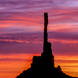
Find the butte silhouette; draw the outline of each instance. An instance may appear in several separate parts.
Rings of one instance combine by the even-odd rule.
[[[48,35],[47,31],[48,21],[48,13],[44,13],[44,40],[43,47],[43,51],[41,55],[42,56],[35,56],[33,57],[33,61],[31,65],[31,68],[28,69],[24,71],[18,76],[15,78],[25,78],[29,77],[30,78],[30,77],[37,78],[43,77],[44,78],[46,77],[51,78],[75,78],[77,77],[73,77],[66,75],[61,69],[59,65],[57,68],[54,66],[54,57],[52,53],[51,44],[52,43],[48,42]]]

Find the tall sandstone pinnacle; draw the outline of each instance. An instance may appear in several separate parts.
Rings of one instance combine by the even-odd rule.
[[[36,67],[40,69],[40,68],[44,69],[42,68],[47,69],[45,68],[50,69],[53,67],[54,67],[54,57],[52,53],[51,44],[52,43],[48,42],[48,35],[47,31],[48,23],[48,13],[44,13],[44,36],[43,47],[43,51],[41,55],[42,56],[34,56],[32,65],[31,66],[32,68]]]

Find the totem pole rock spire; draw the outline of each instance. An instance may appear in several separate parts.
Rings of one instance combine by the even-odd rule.
[[[44,42],[45,44],[48,40],[47,28],[48,24],[48,13],[44,13]]]
[[[52,53],[51,44],[52,43],[48,42],[48,34],[47,30],[48,24],[48,13],[44,13],[44,35],[43,48],[42,59],[43,57],[44,61],[47,61],[45,62],[49,64],[49,68],[50,66],[51,64],[51,67],[54,67],[54,57]]]
[[[48,41],[48,36],[47,32],[48,20],[48,13],[44,13],[44,46],[43,44],[44,50],[43,51],[47,50],[45,49]]]

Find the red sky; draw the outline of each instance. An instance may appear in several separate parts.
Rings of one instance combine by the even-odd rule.
[[[49,18],[48,32],[49,36],[49,40],[52,44],[53,53],[55,57],[55,63],[56,67],[58,63],[62,68],[64,72],[72,76],[77,76],[78,78],[77,72],[78,74],[78,58],[77,60],[78,54],[78,1],[76,0],[55,0],[37,0],[39,1],[33,0],[4,0],[0,0],[0,65],[1,63],[0,69],[1,71],[0,78],[5,78],[6,75],[6,78],[13,78],[18,74],[25,69],[30,66],[30,60],[34,54],[40,54],[42,51],[43,45],[42,47],[43,41],[43,32],[44,22],[43,18],[44,12],[48,12]],[[18,58],[21,56],[22,58]],[[18,57],[16,56],[17,54],[18,56]],[[26,58],[23,58],[24,56]],[[6,66],[5,64],[6,62]],[[28,60],[25,60],[26,59]],[[14,66],[15,65],[17,66]],[[12,67],[9,67],[10,66]]]

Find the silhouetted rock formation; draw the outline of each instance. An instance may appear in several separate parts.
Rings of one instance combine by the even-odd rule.
[[[16,77],[19,78],[23,78],[30,77],[28,78],[33,77],[34,78],[41,77],[46,78],[44,77],[53,78],[74,78],[72,77],[71,77],[62,72],[61,68],[60,67],[59,65],[56,69],[54,66],[54,57],[52,53],[51,44],[52,43],[48,42],[47,25],[48,27],[48,14],[46,13],[44,13],[44,37],[43,50],[43,54],[42,52],[41,56],[35,56],[33,57],[33,61],[31,65],[31,68],[27,69],[29,70],[26,70],[18,76]]]

